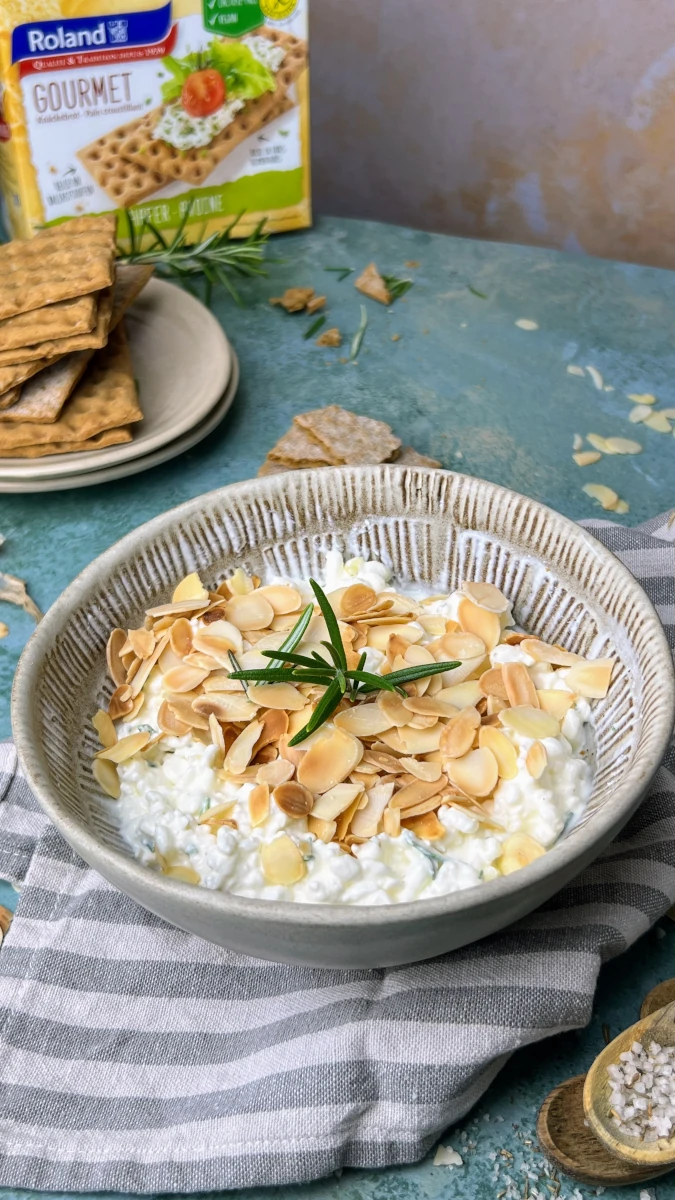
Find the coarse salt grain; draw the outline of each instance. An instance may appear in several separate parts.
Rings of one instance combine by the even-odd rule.
[[[661,1138],[669,1138],[675,1128],[675,1047],[664,1047],[653,1041],[646,1050],[640,1042],[634,1042],[628,1051],[621,1052],[618,1064],[611,1064],[607,1069],[610,1086],[609,1105],[614,1123],[623,1134],[647,1142],[653,1142]]]

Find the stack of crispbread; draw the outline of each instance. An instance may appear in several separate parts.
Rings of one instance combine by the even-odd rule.
[[[257,475],[264,476],[289,471],[328,466],[371,464],[394,462],[399,465],[441,467],[440,461],[418,453],[411,447],[402,445],[401,441],[386,423],[332,405],[296,416],[290,429],[269,452]]]
[[[29,458],[100,448],[132,440],[131,425],[142,419],[122,315],[152,274],[152,267],[126,266],[116,269],[115,215],[78,218],[44,230],[29,241],[14,241],[0,248],[0,457]]]

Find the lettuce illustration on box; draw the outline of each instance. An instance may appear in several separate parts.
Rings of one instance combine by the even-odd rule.
[[[16,236],[30,236],[37,228],[84,214],[126,209],[137,229],[146,221],[170,234],[186,215],[190,241],[224,228],[240,213],[235,233],[246,236],[264,216],[269,232],[301,228],[311,223],[307,0],[173,0],[158,7],[152,0],[136,0],[134,11],[116,11],[131,0],[0,0],[0,183],[10,231]]]

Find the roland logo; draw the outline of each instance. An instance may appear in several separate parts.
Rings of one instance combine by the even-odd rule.
[[[101,46],[107,44],[105,25],[102,21],[93,28],[73,30],[59,26],[51,32],[46,33],[40,29],[29,29],[27,35],[29,52],[49,52],[78,49],[91,46]]]

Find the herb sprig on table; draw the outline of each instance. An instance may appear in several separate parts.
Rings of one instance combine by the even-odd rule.
[[[313,604],[308,605],[282,645],[277,650],[262,650],[261,654],[273,660],[268,668],[239,669],[232,672],[230,678],[244,682],[267,683],[308,683],[327,688],[306,725],[290,740],[289,745],[294,746],[304,741],[329,719],[344,697],[355,702],[374,692],[387,691],[406,696],[405,685],[453,669],[460,664],[456,661],[420,665],[402,669],[383,676],[365,670],[366,652],[362,652],[357,668],[349,669],[337,618],[326,595],[316,581],[309,580],[327,627],[330,640],[321,643],[329,653],[332,663],[313,650],[311,656],[293,653],[301,642],[313,614]]]
[[[189,290],[196,276],[202,275],[205,280],[205,303],[209,306],[214,283],[225,287],[238,305],[243,304],[232,278],[261,277],[267,274],[263,265],[269,234],[264,231],[264,220],[245,238],[235,240],[231,235],[244,213],[239,213],[226,228],[192,244],[187,243],[186,228],[191,208],[189,203],[173,236],[168,241],[155,224],[146,218],[138,230],[134,226],[131,215],[127,213],[128,251],[120,250],[117,262],[124,264],[145,264],[155,266],[161,275],[174,278]],[[149,235],[151,239],[149,244],[143,245]]]

